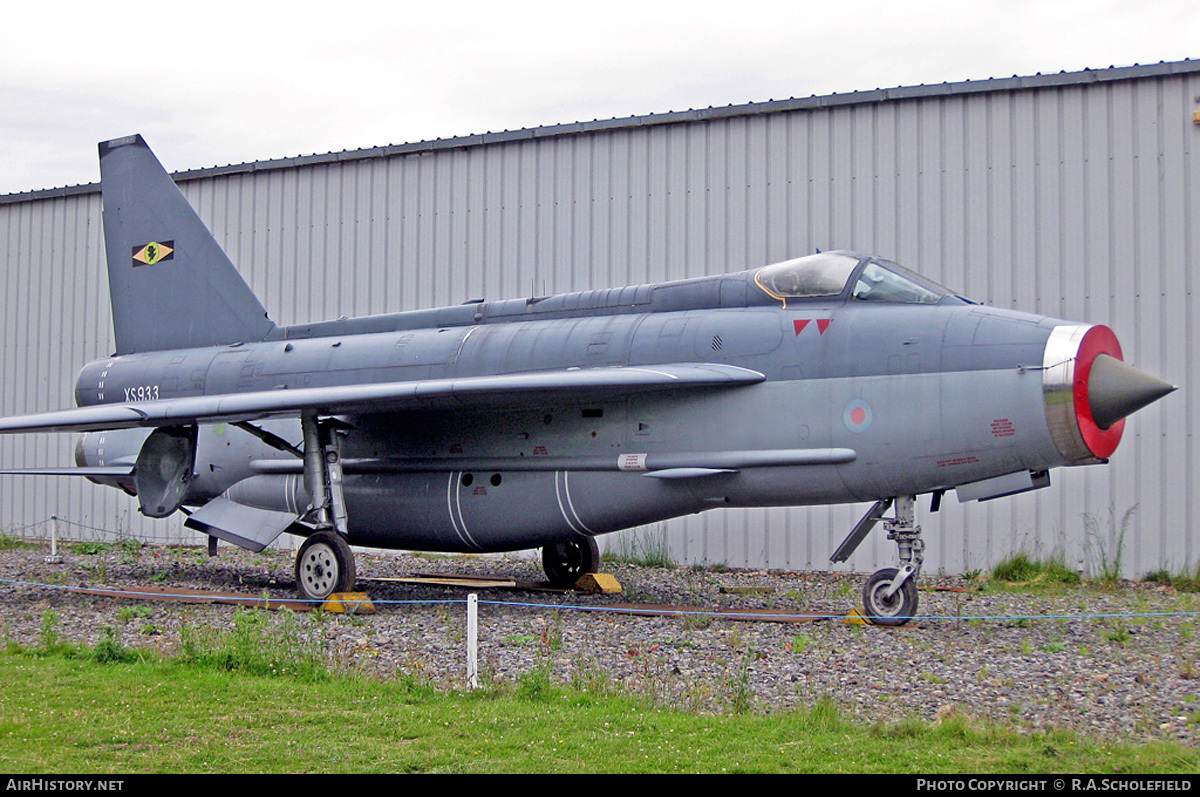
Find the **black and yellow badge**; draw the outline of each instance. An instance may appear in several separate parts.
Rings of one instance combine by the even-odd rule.
[[[132,258],[134,267],[145,265],[155,265],[164,261],[173,260],[174,248],[174,240],[161,242],[151,242],[139,247],[133,247]]]

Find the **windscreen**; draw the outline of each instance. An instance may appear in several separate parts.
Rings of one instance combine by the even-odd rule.
[[[864,267],[857,278],[851,295],[853,299],[868,301],[914,304],[938,304],[949,292],[945,288],[893,263],[871,259]]]

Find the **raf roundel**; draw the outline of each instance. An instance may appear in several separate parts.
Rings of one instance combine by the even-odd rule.
[[[859,433],[866,431],[872,425],[873,413],[870,404],[860,399],[855,399],[848,403],[843,414],[844,424],[849,431]]]

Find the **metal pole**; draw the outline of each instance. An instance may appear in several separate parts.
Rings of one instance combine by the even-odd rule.
[[[63,562],[63,557],[57,553],[57,541],[58,519],[56,515],[51,515],[51,550],[50,555],[45,558],[45,562],[51,564],[59,564]]]
[[[467,675],[470,688],[475,689],[479,688],[478,675],[478,595],[473,593],[467,596]]]

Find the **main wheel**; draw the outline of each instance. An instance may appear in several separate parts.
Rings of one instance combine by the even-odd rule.
[[[550,582],[555,586],[572,587],[583,574],[595,572],[600,559],[598,545],[592,537],[581,540],[575,540],[543,547],[542,551],[543,567]]]
[[[909,577],[890,598],[886,595],[899,574],[897,568],[884,568],[872,574],[866,582],[863,589],[863,604],[866,616],[875,624],[889,626],[899,626],[905,624],[916,615],[918,603],[918,594],[914,579]]]
[[[299,550],[296,561],[296,577],[297,589],[304,598],[311,600],[323,600],[333,593],[350,591],[354,586],[356,579],[356,569],[353,553],[341,535],[335,532],[323,531],[310,536]]]

